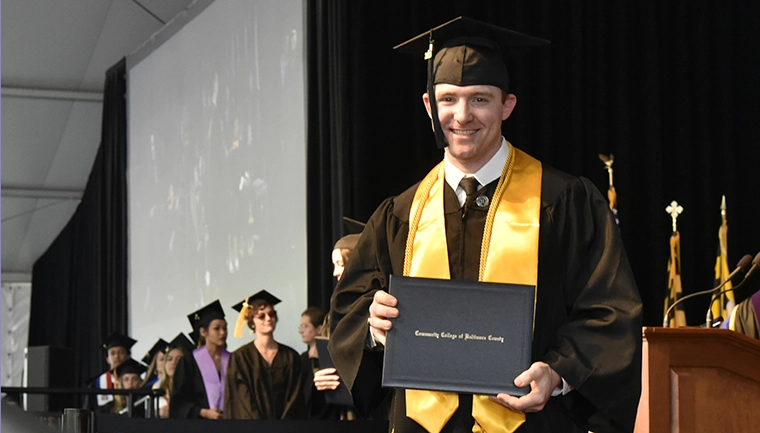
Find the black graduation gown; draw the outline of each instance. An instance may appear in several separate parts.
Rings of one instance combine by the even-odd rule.
[[[300,357],[294,349],[279,343],[279,349],[270,366],[256,348],[253,341],[241,347],[232,353],[227,371],[224,411],[224,419],[246,419],[267,420],[290,419],[307,419],[302,392],[303,377]]]
[[[190,353],[181,357],[176,368],[172,384],[169,412],[169,418],[201,418],[200,413],[202,409],[209,409],[208,399],[202,376],[194,356]]]
[[[310,358],[307,350],[300,355],[303,375],[304,375],[302,393],[304,401],[306,405],[306,411],[308,419],[341,419],[341,411],[339,407],[327,403],[324,392],[317,390],[313,382],[315,369],[319,369],[318,359]]]
[[[541,412],[528,414],[518,432],[542,432],[633,431],[641,385],[641,302],[617,226],[603,197],[588,180],[568,175],[545,165],[543,169],[539,243],[539,261],[535,323],[532,351],[533,360],[546,362],[575,388],[565,396],[552,397]],[[366,350],[368,308],[377,289],[387,290],[389,274],[403,274],[404,255],[409,226],[409,213],[416,185],[399,195],[385,200],[369,220],[331,300],[330,320],[333,326],[330,350],[340,375],[352,392],[357,410],[367,413],[391,391],[381,389],[382,353]],[[487,211],[468,199],[464,214],[452,189],[446,183],[444,196],[445,216],[451,278],[477,280],[480,249]],[[405,416],[404,392],[394,392],[390,417],[390,429],[398,433],[424,432],[421,426]],[[442,432],[470,432],[472,427],[471,396],[461,395],[459,408]],[[497,180],[486,186],[486,195],[493,197]]]

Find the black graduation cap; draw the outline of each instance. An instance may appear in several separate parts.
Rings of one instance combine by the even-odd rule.
[[[124,374],[134,374],[141,375],[148,369],[145,365],[131,358],[126,361],[114,369],[115,374],[121,378]]]
[[[157,353],[164,352],[169,344],[164,339],[159,338],[158,340],[151,348],[142,359],[143,363],[150,364]]]
[[[443,148],[447,146],[439,121],[433,85],[443,83],[461,86],[476,85],[493,85],[508,93],[509,78],[504,59],[508,57],[516,57],[530,48],[547,45],[549,41],[468,18],[460,16],[393,47],[400,52],[418,54],[428,61],[428,81],[427,88],[429,96],[436,138],[439,148]]]
[[[171,350],[175,348],[183,348],[187,354],[192,353],[195,348],[195,344],[183,333],[179,333],[172,341],[168,343],[165,350],[167,353]]]
[[[131,348],[137,341],[127,336],[117,332],[115,332],[108,337],[104,342],[103,347],[108,350],[114,347],[122,347],[129,352]]]
[[[194,330],[188,334],[194,345],[195,346],[197,347],[199,342],[199,336],[200,338],[199,330]]]
[[[215,301],[192,313],[187,316],[194,330],[198,330],[201,328],[207,328],[212,321],[216,319],[224,319],[225,317],[224,311],[219,300],[215,300]]]
[[[332,250],[339,249],[348,249],[353,250],[366,224],[361,222],[344,216],[343,219],[343,226],[344,230],[347,234],[339,239],[334,246]]]
[[[236,338],[240,338],[242,335],[243,326],[247,323],[248,317],[248,312],[250,305],[254,303],[254,301],[261,299],[274,307],[277,304],[281,302],[281,300],[265,290],[261,290],[255,294],[248,297],[242,301],[234,305],[232,308],[240,313],[236,322],[235,329],[233,334]]]

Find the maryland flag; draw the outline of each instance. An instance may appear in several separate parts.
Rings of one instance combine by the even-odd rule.
[[[719,242],[716,256],[715,269],[715,286],[717,286],[727,279],[730,273],[727,258],[727,234],[728,228],[727,224],[725,195],[723,196],[721,206],[722,223],[719,229],[718,234]],[[735,306],[735,300],[733,291],[727,291],[732,288],[732,284],[729,280],[724,286],[720,297],[714,300],[711,304],[712,317],[716,319],[720,317],[726,319]]]
[[[664,305],[664,315],[672,304],[682,297],[681,272],[680,243],[680,233],[676,230],[670,238],[670,256],[668,264],[669,274],[668,292],[666,294]],[[671,313],[669,320],[669,327],[679,327],[686,326],[686,316],[681,304],[678,304]]]

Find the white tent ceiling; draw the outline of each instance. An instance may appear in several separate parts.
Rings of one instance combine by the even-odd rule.
[[[2,282],[30,281],[32,265],[48,247],[68,221],[78,205],[100,142],[102,95],[106,70],[123,57],[133,52],[176,15],[189,6],[195,0],[2,0],[2,233]]]

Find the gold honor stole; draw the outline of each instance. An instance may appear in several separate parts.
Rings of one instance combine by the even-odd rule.
[[[480,255],[479,281],[519,284],[537,286],[538,249],[541,201],[542,167],[540,161],[506,143],[509,147],[509,155],[488,211]],[[417,190],[410,211],[410,226],[405,252],[404,275],[429,278],[450,279],[444,212],[444,166],[442,161],[423,180]],[[458,407],[458,393],[417,390],[406,390],[406,415],[431,433],[439,433]],[[472,414],[475,421],[472,431],[476,433],[512,433],[525,421],[524,413],[515,412],[500,404],[490,401],[486,395],[474,395]]]

